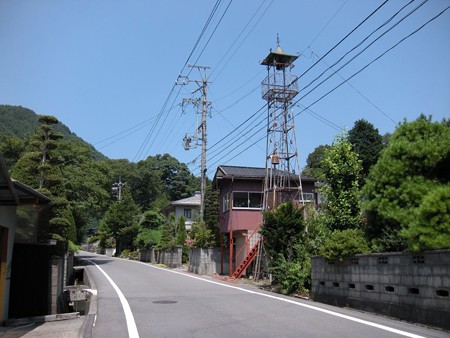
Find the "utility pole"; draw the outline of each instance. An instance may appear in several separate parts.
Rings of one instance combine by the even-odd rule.
[[[190,80],[186,77],[181,76],[178,78],[184,78],[182,84],[186,84],[190,82],[195,82],[199,87],[191,93],[194,94],[200,91],[201,95],[201,98],[193,99],[183,99],[183,104],[188,103],[192,104],[197,107],[197,115],[201,115],[201,122],[197,121],[197,126],[195,134],[191,136],[185,135],[183,143],[185,150],[195,149],[197,146],[201,146],[201,193],[200,216],[200,220],[204,220],[205,197],[206,187],[206,159],[207,137],[207,114],[211,104],[207,99],[207,88],[208,82],[206,74],[206,70],[210,68],[206,66],[189,65],[189,67],[198,69],[201,75],[201,80]]]
[[[123,186],[127,183],[125,183],[121,181],[121,177],[119,177],[119,181],[114,183],[113,184],[112,189],[113,193],[118,200],[120,201],[122,196],[122,190]]]

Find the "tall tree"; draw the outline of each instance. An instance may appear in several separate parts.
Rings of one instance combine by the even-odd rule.
[[[199,179],[193,176],[190,172],[187,166],[168,154],[161,155],[159,154],[155,156],[150,156],[145,160],[147,167],[157,174],[157,175],[163,183],[164,187],[164,191],[168,200],[172,201],[192,196],[195,191],[199,190],[200,184]]]
[[[324,153],[331,147],[328,145],[320,145],[314,149],[312,153],[309,154],[306,160],[306,165],[302,172],[303,176],[319,179],[323,176],[322,163],[324,157]]]
[[[143,216],[140,222],[140,227],[138,233],[134,242],[137,247],[141,249],[149,249],[152,247],[156,247],[159,243],[161,238],[161,234],[162,228],[166,220],[165,216],[158,212],[154,211],[146,211]]]
[[[421,241],[422,233],[444,232],[446,234],[450,233],[450,226],[442,215],[446,209],[445,203],[446,189],[442,187],[450,183],[450,127],[447,121],[440,122],[432,122],[431,117],[421,116],[415,121],[401,123],[390,138],[388,147],[383,150],[380,158],[371,171],[364,189],[365,202],[363,206],[367,216],[368,224],[367,232],[370,239],[384,251],[403,251],[407,246],[412,250],[428,248],[437,248],[427,241]],[[433,200],[439,205],[443,206],[442,212],[430,206]],[[443,245],[450,248],[450,243]],[[434,212],[438,214],[431,217]],[[420,226],[417,221],[421,220]]]
[[[355,153],[357,153],[362,165],[361,178],[364,179],[369,173],[371,167],[377,162],[380,152],[383,147],[383,138],[375,127],[370,123],[364,119],[361,119],[356,121],[352,129],[348,133],[348,141],[352,144],[352,148]]]
[[[60,166],[62,170],[64,184],[66,191],[66,195],[70,205],[75,221],[77,233],[77,243],[81,243],[85,236],[88,228],[96,228],[100,219],[106,211],[111,202],[110,189],[110,172],[104,161],[99,161],[94,157],[96,156],[91,147],[78,140],[61,140],[55,152],[64,160]]]
[[[169,202],[166,197],[163,182],[160,177],[160,172],[156,170],[150,161],[145,160],[137,163],[135,178],[129,180],[129,182],[134,192],[134,196],[137,203],[144,209],[150,209],[159,210],[159,208],[153,208],[157,200],[163,198],[165,204]]]
[[[220,221],[219,216],[220,207],[219,200],[219,190],[213,188],[211,184],[208,184],[206,188],[205,199],[205,205],[204,220],[205,224],[213,233],[216,237],[217,242],[219,242],[220,232],[219,225]]]
[[[352,146],[344,135],[338,135],[329,149],[325,151],[322,163],[323,176],[322,177],[325,183],[320,191],[326,196],[326,202],[324,207],[325,219],[327,226],[332,230],[341,230],[353,228],[357,228],[361,226],[360,211],[360,186],[359,186],[361,167],[361,162],[358,158],[358,155],[352,150]]]
[[[104,234],[105,236],[114,238],[116,243],[116,255],[119,255],[124,247],[133,242],[134,238],[137,234],[138,228],[138,216],[140,211],[138,206],[133,201],[129,188],[125,187],[122,196],[121,200],[113,202],[101,221],[100,225],[100,229]],[[133,232],[133,236],[130,236],[130,232]]]
[[[68,201],[62,173],[60,166],[62,159],[58,155],[56,150],[62,135],[53,131],[52,126],[58,123],[58,120],[52,116],[44,115],[39,117],[40,127],[36,129],[30,147],[30,151],[24,153],[15,166],[12,175],[15,178],[47,195],[52,201],[50,210],[49,231],[52,237],[59,241],[54,253],[62,253],[68,248],[69,240],[76,243],[76,231],[74,218]]]
[[[26,144],[21,138],[14,136],[4,135],[0,135],[0,153],[4,156],[6,164],[7,164],[8,168],[13,168],[13,167],[23,154],[25,150]]]
[[[158,246],[162,250],[175,248],[176,244],[176,240],[175,236],[176,232],[176,222],[174,214],[173,213],[170,215],[170,219],[163,224],[160,242]]]

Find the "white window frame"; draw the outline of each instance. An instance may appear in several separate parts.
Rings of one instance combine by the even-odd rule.
[[[303,193],[303,200],[305,203],[309,203],[314,202],[314,193]]]
[[[222,208],[223,212],[224,212],[228,211],[230,208],[230,194],[228,191],[223,197],[223,210]]]
[[[233,191],[233,196],[232,207],[233,209],[248,210],[262,210],[263,205],[263,193],[258,191]],[[247,206],[235,206],[235,198],[234,193],[247,194]],[[250,207],[250,194],[256,194],[260,195],[261,198],[259,207]]]

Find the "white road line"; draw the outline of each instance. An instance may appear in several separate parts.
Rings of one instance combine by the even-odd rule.
[[[209,280],[182,272],[167,269],[148,264],[143,262],[133,261],[133,262],[141,264],[156,269],[162,270],[168,272],[185,276],[191,278],[196,279],[201,281],[226,287],[238,290],[244,292],[261,296],[281,301],[295,305],[307,308],[341,318],[383,330],[407,337],[414,338],[425,338],[425,337],[379,324],[364,320],[354,317],[347,315],[341,314],[330,310],[324,309],[311,305],[302,303],[292,300],[283,298],[273,295],[262,293],[255,291],[250,290],[235,286],[230,285],[215,281]]]
[[[106,272],[95,263],[89,259],[85,259],[97,267],[103,274],[110,283],[115,290],[119,297],[125,315],[129,338],[139,338],[137,327],[129,304],[124,295],[119,288]]]

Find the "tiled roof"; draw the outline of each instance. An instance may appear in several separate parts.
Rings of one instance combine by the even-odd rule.
[[[201,197],[200,193],[196,193],[195,195],[190,197],[174,201],[171,202],[171,205],[200,205],[201,201]]]
[[[218,167],[218,171],[220,170],[222,171],[224,176],[233,176],[245,178],[251,178],[249,177],[260,178],[264,178],[265,176],[265,168],[246,167],[232,166],[230,166],[222,165]]]
[[[230,177],[241,178],[245,179],[246,178],[251,179],[249,178],[264,179],[265,177],[265,168],[247,167],[234,166],[220,165],[217,169],[216,174],[214,179],[221,177]],[[315,181],[315,179],[303,176],[302,177],[302,181]]]

